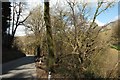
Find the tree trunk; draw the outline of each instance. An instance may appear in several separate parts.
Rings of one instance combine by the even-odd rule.
[[[55,62],[55,58],[54,49],[53,40],[52,33],[51,24],[49,10],[49,1],[47,1],[45,0],[44,5],[44,17],[46,28],[46,34],[47,40],[48,50],[48,54],[47,63],[48,69],[49,71],[53,71],[53,68],[52,68]]]

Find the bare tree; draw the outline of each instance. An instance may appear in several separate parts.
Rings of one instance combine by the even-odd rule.
[[[52,15],[50,17],[50,11],[49,2],[44,2],[44,22],[43,19],[43,15],[41,14],[42,12],[37,8],[31,12],[33,12],[33,13],[31,17],[30,16],[27,22],[27,26],[33,31],[36,36],[40,38],[40,37],[46,30],[47,46],[48,55],[47,58],[47,66],[49,71],[51,71],[54,69],[57,74],[57,72],[58,69],[58,73],[62,72],[61,73],[61,75],[78,79],[82,77],[84,75],[85,78],[87,74],[91,74],[93,78],[95,74],[89,73],[87,73],[89,66],[90,65],[94,63],[93,59],[95,59],[100,53],[104,53],[104,52],[109,45],[109,40],[106,40],[101,37],[102,35],[102,31],[103,27],[99,27],[95,22],[96,18],[103,12],[110,8],[113,4],[115,2],[105,2],[102,0],[97,3],[96,9],[93,15],[90,16],[90,18],[88,18],[90,14],[89,15],[90,10],[89,8],[89,4],[87,3],[76,2],[75,0],[73,2],[68,0],[67,1],[69,9],[66,10],[68,11],[65,11],[59,7],[55,8],[57,9],[55,11],[54,8],[50,8],[54,10],[51,10]],[[55,64],[55,59],[59,52],[60,53],[63,53],[58,56],[58,61],[56,61],[57,63]],[[55,53],[55,49],[58,52],[56,55]],[[63,67],[64,71],[61,71],[61,67],[62,69]],[[38,39],[38,41],[42,42],[43,41]],[[56,66],[54,65],[57,65],[57,67],[56,68],[52,68]],[[54,46],[54,41],[55,43],[55,47]],[[104,8],[103,6],[104,4]],[[45,25],[45,29],[44,27]]]
[[[36,44],[35,42],[36,46],[38,43],[40,46],[40,43],[42,47],[42,43],[41,43],[44,38],[45,32],[45,28],[44,21],[43,12],[41,8],[41,6],[38,6],[36,7],[32,10],[31,11],[30,10],[31,14],[27,20],[26,19],[25,24],[27,31],[32,31],[36,39]]]
[[[12,36],[10,40],[11,44],[12,43],[17,29],[19,25],[23,25],[23,24],[25,21],[30,15],[29,13],[26,17],[24,17],[25,15],[23,13],[25,7],[25,3],[23,2],[13,2],[12,5]]]
[[[71,73],[75,75],[72,76],[77,77],[81,77],[77,75],[84,73],[87,69],[91,62],[92,60],[90,59],[95,57],[96,54],[103,53],[103,52],[109,45],[109,40],[105,41],[106,40],[101,39],[100,34],[101,36],[101,29],[104,27],[98,27],[98,26],[95,22],[96,18],[103,12],[110,8],[114,3],[115,2],[105,2],[101,0],[102,1],[98,1],[97,4],[96,9],[90,20],[88,19],[87,21],[86,17],[89,13],[88,7],[88,3],[78,3],[74,1],[67,1],[68,4],[70,8],[70,10],[69,14],[66,15],[67,19],[69,17],[70,19],[66,22],[70,23],[69,22],[73,23],[68,25],[72,27],[67,29],[69,30],[65,30],[66,32],[64,34],[65,37],[61,37],[64,38],[63,44],[67,44],[65,45],[70,47],[66,47],[64,50],[67,48],[68,53],[69,51],[68,55],[73,54],[71,55],[76,55],[79,57],[76,57],[79,62],[79,64],[75,64],[80,67],[76,67],[75,70],[81,70],[77,73],[73,73],[77,71],[71,71]],[[80,8],[76,11],[75,10],[76,8]],[[61,60],[65,58],[60,57]],[[68,63],[65,64],[69,64],[69,61],[71,60],[68,60]],[[73,63],[74,64],[70,63],[72,65],[76,65]],[[59,24],[64,25],[64,24],[59,23]],[[70,56],[66,56],[66,59],[68,57]],[[75,14],[78,13],[79,13],[79,15]],[[92,22],[90,21],[91,19],[92,21]],[[104,4],[104,8],[103,6]],[[59,21],[58,19],[57,21]],[[66,21],[65,19],[64,21]],[[57,26],[59,26],[58,24]],[[60,29],[62,29],[61,27]],[[65,53],[64,55],[66,55]],[[77,7],[78,6],[80,7]]]

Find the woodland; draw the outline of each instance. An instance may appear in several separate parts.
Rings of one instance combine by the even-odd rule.
[[[52,78],[62,78],[67,79],[78,80],[81,78],[119,78],[120,73],[119,69],[119,65],[120,38],[120,34],[119,19],[115,21],[109,23],[103,26],[100,26],[95,22],[98,16],[114,6],[115,2],[114,1],[110,2],[106,2],[103,0],[98,0],[96,3],[94,13],[92,10],[91,4],[86,2],[82,2],[77,0],[65,0],[66,3],[62,6],[58,3],[52,6],[50,6],[51,2],[45,0],[43,4],[45,5],[40,5],[40,4],[30,10],[29,11],[27,7],[27,2],[2,2],[2,47],[3,53],[2,51],[3,62],[5,62],[21,57],[25,56],[27,54],[33,55],[35,56],[35,60],[37,77],[38,79],[43,78],[47,78],[48,73],[50,72]],[[15,35],[17,28],[21,25],[25,26],[25,30],[26,34],[25,36],[15,36]],[[27,14],[23,13],[27,10],[28,10]]]

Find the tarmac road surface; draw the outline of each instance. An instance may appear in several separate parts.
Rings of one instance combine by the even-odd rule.
[[[34,60],[34,56],[32,55],[27,55],[27,56],[13,61],[6,63],[2,65],[2,75],[0,75],[2,78],[2,79],[7,78],[26,78],[30,80],[31,80],[35,79],[36,75],[36,70]]]

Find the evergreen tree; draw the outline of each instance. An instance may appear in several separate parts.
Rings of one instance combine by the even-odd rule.
[[[3,35],[6,34],[7,28],[11,27],[10,26],[10,19],[11,11],[10,6],[11,8],[10,2],[2,2],[2,31]]]
[[[7,32],[7,28],[9,32],[10,30],[10,22],[11,18],[10,20],[11,16],[10,18],[11,14],[11,5],[10,4],[12,3],[8,2],[2,2],[2,39],[3,43],[2,41],[3,46],[5,46],[9,47],[11,45],[8,44],[9,40],[8,42],[10,35],[9,34],[11,33]]]

